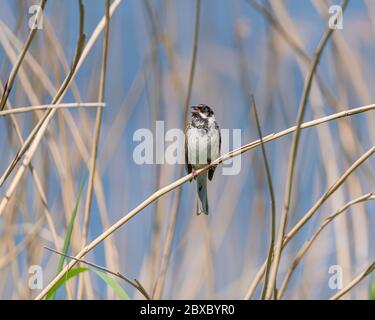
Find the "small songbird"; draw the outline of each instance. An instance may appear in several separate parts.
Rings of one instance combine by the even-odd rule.
[[[195,175],[195,171],[209,164],[220,156],[221,140],[221,136],[219,127],[215,119],[214,113],[210,107],[204,104],[201,104],[191,107],[191,122],[188,123],[185,133],[185,163],[188,174],[192,172],[197,181],[198,202],[197,205],[197,215],[203,213],[207,215],[209,211],[207,193],[207,175],[210,182],[214,176],[215,167],[210,168],[208,171],[198,176]]]

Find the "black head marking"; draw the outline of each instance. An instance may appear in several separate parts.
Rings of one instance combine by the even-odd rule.
[[[192,117],[192,125],[197,128],[201,129],[205,129],[207,132],[209,128],[209,119],[215,114],[212,110],[208,105],[204,104],[199,104],[191,107]]]

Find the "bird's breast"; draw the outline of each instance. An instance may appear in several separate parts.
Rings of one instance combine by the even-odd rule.
[[[187,144],[188,160],[191,165],[196,169],[204,166],[216,159],[219,155],[219,134],[218,130],[213,128],[207,131],[204,129],[200,129],[192,127],[188,130],[187,135]]]

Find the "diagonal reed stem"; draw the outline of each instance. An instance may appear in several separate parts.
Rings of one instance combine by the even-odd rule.
[[[193,174],[191,173],[158,190],[140,204],[135,208],[126,214],[115,223],[82,249],[75,257],[80,259],[127,222],[141,211],[167,193],[179,187],[193,178]],[[302,124],[301,129],[314,126],[330,121],[375,109],[375,104],[349,110],[318,119]],[[197,170],[196,174],[199,175],[207,171],[212,167],[217,165],[229,159],[240,155],[260,145],[261,141],[258,139],[232,151],[220,157],[204,168]],[[46,294],[54,285],[58,281],[65,275],[65,273],[77,263],[76,261],[71,261],[39,294],[36,298],[38,300],[42,299]],[[268,135],[262,139],[264,143],[274,140],[295,131],[296,127],[295,126],[279,132]],[[289,241],[290,239],[304,224],[314,214],[317,208],[312,212],[309,211],[306,215],[288,234],[288,236],[285,241]],[[349,174],[369,157],[375,149],[375,147],[371,149],[364,155],[349,169],[343,182]],[[260,280],[263,275],[259,276]]]
[[[309,69],[305,82],[297,117],[297,128],[293,138],[289,158],[287,180],[285,186],[285,195],[284,204],[280,220],[277,242],[277,249],[275,248],[273,260],[270,271],[270,276],[265,298],[270,300],[276,290],[276,283],[278,270],[281,256],[282,246],[284,236],[287,224],[292,194],[292,189],[298,148],[300,139],[301,127],[303,120],[315,72],[324,49],[334,30],[329,28],[324,33],[319,43],[312,60]],[[344,0],[341,6],[344,11],[348,3],[348,0]]]

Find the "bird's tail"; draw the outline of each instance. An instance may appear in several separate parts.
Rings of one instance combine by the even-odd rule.
[[[207,172],[203,174],[198,176],[197,179],[197,189],[198,193],[197,210],[197,215],[199,215],[202,213],[208,215],[208,207],[207,186]]]

